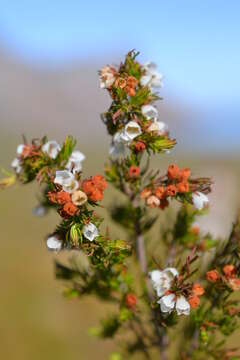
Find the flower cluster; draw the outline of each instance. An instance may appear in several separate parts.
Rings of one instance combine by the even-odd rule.
[[[56,175],[54,179],[55,190],[48,192],[48,198],[51,203],[58,205],[59,214],[63,217],[67,217],[77,215],[79,215],[83,205],[89,202],[93,204],[103,199],[103,193],[107,185],[105,180],[102,175],[97,175],[89,179],[81,181],[76,179],[73,173],[66,170],[62,170],[60,171],[56,171]]]
[[[166,175],[155,180],[150,185],[143,189],[140,195],[143,200],[145,200],[146,205],[152,208],[158,207],[164,210],[169,204],[169,199],[174,198],[182,202],[187,201],[193,204],[197,210],[201,210],[206,207],[209,201],[207,196],[199,190],[204,189],[205,193],[208,193],[210,190],[210,184],[208,179],[197,179],[193,180],[190,178],[191,172],[189,168],[180,169],[177,165],[173,164],[168,167],[168,170]]]
[[[236,269],[234,265],[230,264],[226,264],[221,270],[221,272],[216,269],[211,270],[206,273],[206,278],[210,283],[214,283],[219,286],[226,286],[232,290],[235,291],[240,290],[240,279],[237,275]]]
[[[94,202],[101,201],[103,198],[103,193],[107,186],[106,180],[105,180],[103,176],[99,175],[96,175],[89,179],[83,181],[82,186],[83,191],[85,192],[88,197],[90,201]]]
[[[202,286],[198,284],[193,284],[185,283],[182,275],[179,275],[179,272],[174,268],[169,267],[163,270],[164,271],[156,270],[150,272],[150,277],[154,288],[156,292],[158,297],[161,298],[156,302],[160,305],[160,309],[162,313],[169,314],[173,311],[176,310],[177,315],[190,315],[190,308],[197,308],[200,303],[200,296],[204,295],[204,290]]]
[[[113,101],[108,111],[103,114],[103,119],[107,126],[109,133],[113,136],[112,143],[110,147],[110,157],[114,160],[124,155],[127,148],[132,149],[137,152],[143,152],[144,150],[156,152],[165,151],[175,145],[175,141],[168,138],[168,128],[166,124],[159,120],[158,111],[153,102],[160,98],[153,91],[154,88],[160,88],[162,85],[162,75],[158,72],[155,64],[149,62],[143,65],[136,61],[137,54],[133,51],[127,55],[124,63],[121,63],[118,69],[111,66],[106,66],[99,72],[100,78],[100,87],[107,89]]]
[[[63,220],[54,233],[49,236],[47,240],[47,247],[51,250],[57,251],[64,248],[75,248],[80,246],[84,240],[92,242],[95,238],[99,237],[99,232],[98,227],[101,221],[96,216],[94,212],[89,206],[94,206],[103,199],[103,194],[107,184],[103,176],[97,175],[85,180],[81,180],[82,170],[82,163],[86,157],[79,151],[74,149],[75,143],[71,137],[67,137],[62,147],[55,140],[49,141],[45,138],[41,140],[34,140],[30,145],[26,144],[22,144],[17,147],[17,158],[11,163],[19,180],[25,183],[37,179],[46,185],[43,194],[43,200],[44,206],[39,206],[37,213],[44,213],[43,209],[49,206],[56,208]]]
[[[48,172],[54,170],[57,166],[62,169],[66,169],[74,174],[76,173],[80,173],[82,169],[82,163],[86,157],[79,150],[73,150],[75,143],[71,137],[67,137],[65,142],[62,147],[54,140],[48,141],[45,136],[42,140],[34,139],[31,144],[20,144],[17,148],[17,157],[12,162],[12,167],[15,171],[20,181],[27,182],[34,180],[38,174],[40,181],[44,175],[48,176]]]

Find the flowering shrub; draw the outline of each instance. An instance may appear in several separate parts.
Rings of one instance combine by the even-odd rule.
[[[169,358],[169,349],[179,347],[175,354],[175,359],[240,359],[240,351],[227,345],[228,338],[239,326],[240,310],[235,292],[240,291],[240,216],[237,220],[228,239],[220,243],[209,234],[204,235],[196,224],[196,218],[205,213],[209,203],[208,194],[211,190],[212,181],[206,177],[194,178],[189,168],[181,168],[171,163],[165,171],[150,170],[150,159],[153,154],[167,153],[177,142],[170,137],[167,125],[161,121],[155,103],[160,98],[154,89],[161,87],[163,78],[153,63],[142,65],[136,60],[138,53],[131,51],[119,67],[106,66],[99,72],[100,87],[108,92],[112,101],[108,110],[101,116],[111,138],[109,161],[105,169],[105,177],[97,173],[88,179],[83,179],[82,166],[85,156],[75,148],[76,142],[68,136],[62,146],[45,138],[18,145],[17,156],[11,164],[16,173],[1,181],[0,186],[4,188],[13,184],[16,179],[24,184],[36,180],[43,186],[42,202],[35,212],[42,215],[51,208],[58,213],[61,219],[60,223],[46,239],[47,249],[56,251],[73,249],[83,251],[89,262],[85,267],[70,261],[68,266],[56,262],[56,277],[67,282],[66,296],[96,295],[101,299],[115,304],[115,312],[107,316],[91,333],[102,338],[121,336],[122,350],[109,356],[113,360],[129,358],[135,353],[142,353],[146,359],[153,359],[157,351],[164,360]],[[102,234],[100,227],[102,220],[94,210],[103,199],[108,182],[125,196],[125,200],[113,204],[109,209],[112,219],[126,230],[126,240],[111,239],[109,233]],[[164,209],[170,206],[176,200],[174,223],[166,217],[157,241],[146,234],[154,225]],[[173,344],[176,334],[179,342]],[[208,251],[213,255],[206,258]]]

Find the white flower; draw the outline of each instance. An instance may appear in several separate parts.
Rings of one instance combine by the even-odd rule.
[[[138,136],[142,133],[141,128],[138,123],[134,121],[131,121],[126,124],[124,129],[123,130],[118,132],[114,135],[112,144],[110,145],[109,154],[112,159],[116,159],[121,156],[125,156],[126,145],[128,145],[134,138]]]
[[[131,142],[131,141],[142,133],[140,125],[136,122],[135,121],[131,121],[126,124],[124,129],[120,136],[123,141],[127,143]]]
[[[158,132],[156,133],[160,136],[166,134],[168,130],[168,128],[167,124],[164,124],[166,123],[159,121],[155,121],[157,122],[153,122],[148,128],[147,131],[150,132]]]
[[[22,169],[21,162],[18,158],[16,158],[12,161],[11,165],[13,169],[14,169],[17,174],[18,174],[20,173]]]
[[[125,147],[123,143],[112,143],[110,146],[109,150],[109,154],[110,156],[113,160],[118,158],[122,156],[124,156],[125,152]]]
[[[52,159],[56,159],[56,158],[58,154],[61,149],[60,145],[54,140],[50,141],[49,141],[42,146],[42,151],[46,154]]]
[[[18,145],[17,149],[16,153],[17,151],[17,155],[21,156],[23,151],[25,147],[25,145],[23,144],[19,144],[21,145]]]
[[[176,301],[175,298],[176,298],[174,294],[168,294],[170,295],[163,296],[158,302],[160,305],[161,312],[166,313],[171,313],[174,309]]]
[[[34,207],[32,211],[35,216],[39,217],[43,217],[45,214],[46,216],[46,214],[48,210],[45,206],[41,205],[36,205],[38,206]]]
[[[145,74],[141,77],[140,82],[140,84],[143,86],[149,86],[150,88],[155,87],[155,88],[162,87],[162,82],[163,78],[162,74],[158,73],[156,64],[152,62],[149,62],[144,65]]]
[[[178,297],[176,303],[176,310],[178,315],[189,315],[190,313],[190,305],[189,303],[184,296],[182,296],[182,295]]]
[[[171,285],[172,282],[175,277],[178,276],[178,271],[174,268],[167,268],[162,271],[158,270],[155,270],[149,273],[153,286],[153,287],[156,291],[158,296],[160,297],[164,295],[164,293],[170,289]]]
[[[54,236],[50,236],[47,240],[46,244],[49,250],[53,251],[57,251],[61,250],[62,246],[62,242],[60,241],[58,237]]]
[[[100,72],[100,88],[110,88],[113,84],[115,80],[115,69],[109,66],[105,66]]]
[[[178,297],[177,298],[175,294],[170,294],[162,297],[158,302],[160,304],[160,308],[163,313],[170,313],[176,308],[177,315],[189,315],[190,313],[190,305],[186,299],[183,295],[181,295]]]
[[[75,151],[73,151],[70,157],[66,166],[66,170],[67,169],[71,171],[75,174],[76,172],[80,172],[82,169],[82,163],[85,159],[85,155],[79,151],[77,150]]]
[[[147,120],[152,120],[156,121],[158,117],[158,111],[154,106],[150,105],[144,105],[143,107],[142,105],[141,111],[144,116],[145,116]]]
[[[194,205],[197,210],[201,210],[208,205],[209,201],[208,197],[204,194],[200,192],[195,192],[192,196],[193,205]]]
[[[92,241],[99,235],[97,227],[92,223],[90,223],[86,225],[83,228],[83,233],[84,237],[90,241]]]
[[[57,184],[61,185],[64,191],[71,193],[77,190],[78,186],[79,186],[78,182],[75,178],[73,174],[69,171],[65,170],[60,170],[62,171],[56,171],[56,175],[54,181],[55,184]]]
[[[167,268],[162,271],[158,270],[155,270],[150,273],[150,277],[152,281],[153,286],[157,293],[160,298],[157,303],[160,304],[160,308],[163,313],[170,313],[176,308],[177,315],[189,315],[190,311],[190,305],[184,296],[180,295],[179,297],[172,293],[164,295],[171,287],[173,281],[176,276],[177,278],[179,274],[176,268]]]
[[[122,138],[122,132],[118,132],[114,135],[112,143],[110,146],[109,153],[110,156],[113,160],[125,155],[125,143]]]

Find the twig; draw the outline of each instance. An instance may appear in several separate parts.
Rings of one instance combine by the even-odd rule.
[[[146,286],[148,298],[151,304],[154,300],[154,295],[152,290],[152,286],[148,277],[147,262],[145,249],[144,238],[141,232],[140,227],[139,221],[135,223],[136,240],[136,244],[137,260],[138,258],[140,268],[142,273],[145,277]],[[158,340],[158,345],[160,349],[161,359],[163,360],[167,360],[167,352],[166,352],[168,341],[164,328],[161,334],[159,326],[157,319],[157,313],[155,309],[152,309],[152,319],[154,324],[155,332],[156,336]]]

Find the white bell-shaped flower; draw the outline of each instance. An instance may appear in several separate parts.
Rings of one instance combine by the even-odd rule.
[[[155,270],[149,273],[153,286],[153,287],[156,291],[158,296],[160,297],[164,295],[164,293],[170,289],[173,279],[178,276],[178,271],[174,268],[167,268],[162,271],[158,270]]]
[[[159,121],[155,121],[157,122],[154,122],[148,127],[147,131],[150,132],[155,132],[160,136],[166,134],[168,132],[168,128],[167,124],[164,124],[166,123]]]
[[[175,294],[170,294],[162,297],[158,302],[160,305],[161,312],[166,313],[171,313],[174,309],[176,302],[176,298]]]
[[[141,77],[140,82],[140,84],[143,86],[147,86],[151,88],[157,88],[162,87],[163,83],[163,76],[157,71],[157,67],[155,63],[151,62],[149,62],[144,65],[145,74]]]
[[[143,115],[144,116],[145,116],[147,120],[151,120],[156,121],[158,117],[158,111],[154,106],[150,105],[143,105],[141,109],[141,111]]]
[[[62,246],[62,242],[60,241],[58,237],[54,236],[50,236],[47,240],[46,244],[49,250],[53,251],[57,251],[61,250]]]
[[[140,125],[136,122],[135,121],[131,121],[126,124],[123,133],[122,131],[120,136],[122,141],[128,143],[129,143],[135,138],[141,134],[142,132]]]
[[[97,237],[99,236],[98,230],[96,226],[92,223],[90,223],[86,225],[83,228],[83,233],[84,237],[90,241],[92,241]]]
[[[61,149],[60,145],[54,140],[53,140],[45,143],[42,147],[42,151],[52,159],[56,159],[57,156]]]
[[[78,150],[74,150],[76,151],[73,151],[70,157],[66,166],[66,169],[73,172],[74,174],[81,171],[82,169],[82,163],[85,159],[85,155],[79,151]]]
[[[189,303],[184,296],[182,296],[182,295],[178,297],[176,301],[176,311],[178,315],[189,315],[190,313],[190,305]]]
[[[22,170],[21,161],[17,158],[16,158],[12,161],[11,165],[13,169],[14,169],[17,174],[19,174]]]
[[[189,303],[183,295],[181,295],[178,297],[174,294],[169,294],[162,297],[161,298],[158,302],[159,305],[160,303],[160,308],[163,313],[170,313],[175,309],[176,309],[177,315],[189,315],[190,313],[190,305]]]
[[[118,132],[113,136],[113,140],[110,146],[109,150],[109,154],[111,158],[111,159],[115,160],[120,157],[125,155],[125,150],[126,146],[125,142],[122,138],[122,132]]]
[[[77,190],[78,186],[79,186],[78,182],[75,178],[73,174],[69,171],[65,170],[59,170],[61,171],[56,171],[56,175],[54,181],[55,184],[61,185],[64,191],[71,193]]]
[[[198,210],[201,210],[208,205],[209,201],[208,197],[204,194],[200,192],[195,192],[194,194],[193,192],[192,199],[194,207]]]

